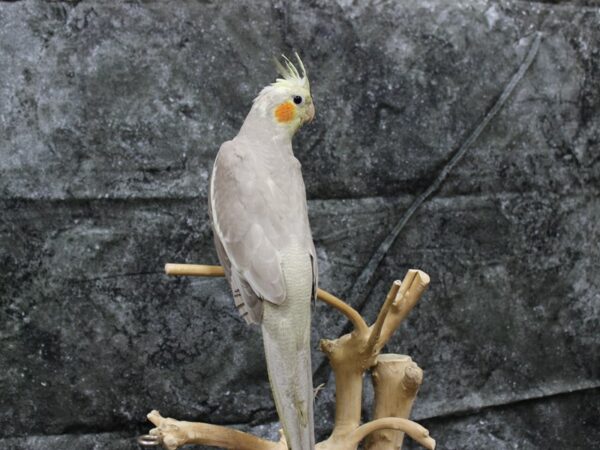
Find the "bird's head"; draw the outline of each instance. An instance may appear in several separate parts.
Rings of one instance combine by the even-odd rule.
[[[258,109],[263,116],[268,116],[277,125],[287,130],[293,135],[301,125],[314,119],[315,110],[310,91],[310,87],[305,68],[297,53],[295,55],[302,74],[298,70],[294,64],[283,55],[283,64],[276,59],[276,67],[282,78],[278,78],[275,82],[264,88],[254,101],[254,108]]]

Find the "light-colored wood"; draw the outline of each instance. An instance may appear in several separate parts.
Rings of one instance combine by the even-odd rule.
[[[215,277],[221,277],[225,276],[223,267],[218,265],[209,265],[187,264],[179,264],[167,263],[165,266],[165,274],[173,276],[192,276]]]
[[[177,264],[169,263],[165,265],[165,274],[172,276],[188,276],[211,277],[220,277],[224,276],[224,271],[222,266],[210,265],[186,264]],[[317,294],[318,299],[337,309],[349,319],[355,328],[365,330],[367,326],[364,320],[356,310],[332,294],[319,288]]]
[[[244,432],[221,426],[197,422],[180,421],[163,417],[155,409],[146,416],[156,427],[149,432],[159,437],[164,447],[168,450],[176,450],[182,446],[191,444],[213,446],[227,449],[244,450],[287,450],[284,437],[278,442],[265,440]]]
[[[395,331],[417,303],[429,285],[430,281],[430,277],[426,273],[419,270],[411,269],[407,273],[402,283],[402,285],[388,313],[385,318],[379,342],[380,348],[387,343]]]
[[[351,434],[351,439],[357,442],[359,442],[370,434],[379,430],[390,429],[397,430],[407,434],[414,440],[427,449],[431,450],[435,449],[436,443],[434,439],[430,437],[427,429],[416,423],[406,419],[394,417],[387,417],[371,421],[361,426]]]
[[[383,327],[391,307],[397,296],[401,287],[403,286],[399,280],[394,281],[390,290],[379,313],[376,321],[372,326],[367,345],[370,348],[374,348],[376,343],[380,340]]]
[[[326,291],[319,288],[317,290],[317,298],[330,306],[332,306],[346,316],[353,325],[355,329],[359,330],[363,333],[368,328],[366,323],[358,311],[357,311],[349,305],[340,299]]]
[[[423,372],[409,356],[393,354],[380,354],[372,371],[375,394],[375,406],[373,414],[374,419],[390,417],[408,418],[423,378]],[[366,448],[370,450],[396,450],[401,448],[404,436],[403,432],[388,429],[374,432],[368,438]]]
[[[327,356],[334,371],[336,383],[336,403],[334,429],[329,439],[324,442],[327,449],[346,450],[355,449],[358,444],[356,437],[365,438],[368,433],[385,428],[385,424],[396,424],[387,428],[400,430],[401,423],[410,423],[410,433],[406,430],[402,430],[426,448],[435,448],[435,441],[411,424],[418,425],[403,418],[407,422],[397,421],[389,421],[390,417],[380,418],[359,427],[362,392],[362,379],[365,371],[375,366],[380,351],[389,340],[397,327],[415,305],[429,283],[429,276],[420,270],[409,270],[402,282],[394,281],[374,324],[366,330],[356,330],[335,340],[321,340],[320,348]],[[367,426],[376,422],[381,428]],[[369,432],[356,434],[359,429]]]
[[[354,327],[353,331],[334,340],[322,339],[319,347],[327,356],[334,372],[336,385],[336,404],[334,428],[329,438],[317,444],[316,450],[356,450],[360,442],[371,434],[376,434],[370,441],[374,445],[382,441],[383,430],[394,430],[392,435],[399,443],[405,433],[425,448],[433,450],[436,444],[425,428],[409,420],[408,416],[422,378],[422,373],[409,364],[405,366],[399,381],[397,371],[387,369],[395,365],[396,355],[379,355],[380,351],[419,299],[429,284],[429,276],[420,270],[409,270],[402,282],[397,281],[393,283],[374,324],[369,327],[357,311],[340,299],[319,288],[317,297],[349,318]],[[269,441],[229,428],[201,423],[179,421],[161,416],[156,410],[147,416],[156,426],[150,433],[159,437],[163,446],[169,450],[174,450],[186,444],[200,444],[240,450],[286,450],[287,446],[283,437],[277,442]],[[360,425],[363,381],[365,370],[372,370],[376,381],[376,402],[374,406],[374,420]],[[168,275],[199,276],[224,276],[222,266],[175,264],[167,264],[164,269]],[[386,397],[386,393],[403,381],[407,387],[404,391]],[[382,450],[400,447],[372,447]]]

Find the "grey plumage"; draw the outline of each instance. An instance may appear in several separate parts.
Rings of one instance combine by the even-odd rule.
[[[314,449],[312,374],[310,359],[310,300],[314,298],[317,281],[316,256],[308,220],[305,188],[299,161],[293,156],[291,138],[299,126],[315,114],[306,77],[300,78],[298,71],[264,89],[256,100],[238,135],[221,146],[214,164],[209,193],[209,211],[212,222],[217,253],[233,292],[236,307],[247,322],[261,324],[270,379],[276,405],[289,446],[294,450],[310,450]],[[285,107],[296,112],[292,119],[281,120],[273,112],[283,103],[290,103]],[[292,106],[291,99],[301,95],[302,104]]]

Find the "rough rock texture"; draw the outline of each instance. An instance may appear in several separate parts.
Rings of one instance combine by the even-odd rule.
[[[319,119],[299,133],[294,146],[303,166],[323,288],[346,298],[367,262],[414,199],[425,190],[490,109],[526,55],[538,31],[543,35],[535,60],[507,102],[434,195],[417,210],[370,278],[366,290],[349,298],[372,321],[392,280],[414,266],[432,275],[431,289],[389,346],[389,351],[410,354],[426,372],[413,417],[427,425],[442,449],[593,448],[600,440],[600,225],[600,6],[597,2],[433,1],[222,1],[98,2],[0,2],[0,447],[11,449],[135,449],[134,436],[149,429],[143,417],[153,407],[173,417],[236,425],[268,436],[277,432],[259,335],[236,315],[224,280],[169,279],[161,273],[164,262],[216,262],[205,208],[208,176],[218,145],[235,134],[259,89],[274,78],[271,55],[299,49],[310,72]],[[316,345],[318,337],[334,337],[349,328],[338,314],[318,304],[314,319],[315,383],[329,382],[317,399],[318,433],[323,437],[331,427],[333,383]],[[367,388],[366,413],[373,393]]]

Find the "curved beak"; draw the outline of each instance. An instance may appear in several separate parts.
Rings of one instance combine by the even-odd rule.
[[[308,109],[306,121],[309,123],[313,121],[315,116],[315,110],[314,103],[310,103],[310,104],[308,107]]]

